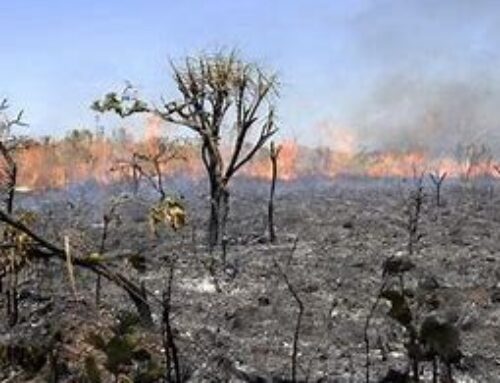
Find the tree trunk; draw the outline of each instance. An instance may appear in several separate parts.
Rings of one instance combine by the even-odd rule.
[[[271,154],[270,152],[271,168],[272,173],[271,176],[271,183],[269,200],[268,205],[268,223],[269,239],[271,243],[274,243],[276,239],[274,224],[274,199],[275,189],[277,174],[277,153],[273,143],[271,143]]]
[[[17,167],[14,163],[11,168],[10,171],[10,175],[8,185],[8,194],[6,204],[7,212],[12,215],[13,211],[14,201],[16,184],[17,182]]]
[[[219,237],[219,244],[222,244],[223,241],[225,241],[226,237],[227,219],[228,220],[230,206],[229,205],[229,201],[230,195],[229,191],[225,185],[221,190],[221,195],[220,212],[221,216],[220,220]]]
[[[140,285],[141,289],[141,298],[137,297],[130,293],[129,296],[133,301],[135,305],[139,315],[140,320],[142,324],[148,327],[153,326],[153,321],[152,316],[151,309],[147,301],[147,294],[145,284],[143,280]]]
[[[218,242],[219,236],[219,217],[221,200],[219,187],[217,183],[211,180],[210,185],[210,216],[209,221],[208,240],[210,253],[214,249]]]
[[[440,207],[441,205],[441,185],[440,183],[436,185],[436,201],[437,207]]]
[[[216,246],[221,245],[221,244],[226,234],[226,229],[229,212],[229,200],[230,194],[227,188],[216,181],[210,181],[210,187],[211,203],[209,223],[209,248],[211,252]]]
[[[11,253],[12,261],[12,269],[9,278],[9,282],[7,294],[7,311],[9,326],[12,327],[17,324],[18,318],[18,300],[17,285],[18,281],[17,274],[17,268],[15,264],[15,253]],[[9,161],[10,165],[8,183],[7,185],[8,189],[6,203],[6,209],[8,214],[13,214],[15,192],[17,177],[17,166],[13,161]],[[16,238],[7,238],[7,241],[14,241]],[[13,236],[12,234],[7,237]]]

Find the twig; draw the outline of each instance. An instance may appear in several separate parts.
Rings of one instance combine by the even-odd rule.
[[[177,383],[181,383],[180,368],[177,347],[175,341],[171,325],[171,301],[173,281],[175,270],[175,259],[171,259],[169,267],[169,276],[168,276],[166,289],[163,293],[163,312],[162,323],[163,345],[165,351],[166,367],[166,378],[167,382],[171,382],[171,362],[173,362],[173,366],[176,382]]]
[[[293,343],[292,360],[291,364],[292,376],[292,382],[295,383],[297,380],[297,364],[298,344],[299,340],[301,323],[304,310],[304,306],[302,301],[290,281],[286,273],[282,269],[276,259],[273,259],[275,267],[276,267],[283,279],[289,291],[296,302],[299,309],[294,334]]]
[[[108,238],[108,233],[110,224],[115,217],[115,210],[121,201],[113,202],[113,203],[108,212],[103,215],[103,227],[101,235],[101,239],[98,253],[101,258],[105,251],[107,238]],[[96,281],[95,294],[95,302],[96,306],[99,306],[101,294],[101,287],[102,283],[100,275],[97,275]]]
[[[76,284],[74,276],[73,264],[71,259],[70,250],[69,237],[65,235],[64,240],[64,244],[66,259],[66,265],[68,273],[68,277],[70,282],[70,284],[75,300],[77,300],[77,295]]]
[[[277,174],[277,161],[282,147],[276,147],[273,140],[270,145],[270,154],[271,168],[271,180],[270,193],[268,205],[268,221],[269,239],[271,243],[275,243],[276,237],[274,223],[274,199],[276,182]]]
[[[408,249],[408,254],[413,255],[415,247],[421,238],[419,231],[420,216],[424,200],[423,178],[423,174],[416,178],[416,188],[410,195],[407,212],[408,216],[408,223],[407,227],[408,235],[408,241],[407,245]]]

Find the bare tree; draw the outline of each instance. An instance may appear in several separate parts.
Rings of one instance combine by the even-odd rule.
[[[277,260],[273,258],[274,265],[286,284],[288,290],[292,296],[296,303],[298,310],[296,322],[293,339],[293,345],[291,359],[291,382],[296,383],[297,381],[298,353],[299,355],[298,349],[302,320],[305,309],[302,299],[299,296],[295,288],[290,281],[289,277],[279,264]],[[296,248],[297,241],[295,241],[290,254],[290,260]]]
[[[142,178],[159,194],[160,200],[164,200],[167,196],[165,185],[164,174],[165,168],[171,161],[180,160],[187,160],[182,151],[183,147],[180,142],[167,140],[163,138],[154,138],[147,141],[147,148],[135,150],[130,159],[125,159],[117,160],[115,164],[111,169],[113,171],[120,171],[122,175],[131,171],[134,193],[137,193]]]
[[[3,99],[0,103],[0,154],[3,160],[1,165],[0,172],[5,192],[4,202],[6,211],[9,215],[13,213],[15,192],[17,183],[17,174],[18,170],[16,161],[14,156],[16,151],[22,146],[23,139],[17,137],[12,134],[12,128],[16,126],[22,126],[26,125],[22,121],[23,111],[18,112],[15,118],[10,117],[5,113],[9,107],[7,100]],[[10,259],[9,285],[7,291],[7,313],[10,325],[15,325],[18,317],[17,276],[18,270],[18,266],[15,260],[15,252],[20,251],[18,237],[15,231],[5,228],[3,232],[4,243],[9,243],[18,244],[5,250],[2,256]],[[0,293],[2,290],[2,278],[0,275]]]
[[[268,221],[269,239],[271,243],[275,242],[276,237],[274,225],[274,201],[275,189],[277,174],[277,162],[281,148],[280,146],[276,147],[273,140],[270,145],[270,149],[271,173],[271,183],[269,200],[268,205]]]
[[[172,291],[174,279],[175,267],[176,260],[173,256],[169,261],[169,272],[165,289],[162,296],[162,338],[165,357],[166,373],[165,377],[167,382],[174,381],[180,383],[181,381],[181,372],[177,347],[172,326],[171,311]],[[172,379],[172,368],[174,372],[175,380]]]
[[[462,177],[465,182],[469,182],[471,178],[478,175],[481,171],[488,172],[492,161],[492,154],[490,148],[484,144],[471,143],[466,145],[458,144],[456,151],[456,159],[462,167]]]
[[[201,157],[208,176],[211,202],[208,236],[210,250],[224,238],[229,210],[229,181],[263,146],[276,131],[273,100],[273,95],[276,95],[277,81],[275,76],[266,74],[258,65],[246,62],[233,53],[228,54],[200,55],[196,57],[189,57],[180,65],[172,64],[173,78],[181,96],[179,100],[168,102],[162,102],[162,106],[151,106],[147,103],[138,99],[135,94],[128,89],[120,96],[116,93],[108,93],[103,100],[93,103],[93,109],[101,112],[112,111],[123,117],[138,113],[149,112],[157,115],[166,122],[184,126],[195,132],[201,138]],[[227,146],[223,143],[224,139],[231,142]],[[266,105],[267,111],[262,113]]]
[[[2,169],[2,175],[5,180],[6,192],[5,204],[7,212],[11,214],[13,210],[13,206],[17,179],[17,165],[14,156],[14,152],[22,146],[23,140],[11,134],[13,126],[25,126],[26,124],[22,122],[23,110],[20,111],[14,119],[4,115],[9,106],[7,100],[3,99],[0,103],[0,153],[3,159]]]
[[[119,198],[111,201],[111,205],[103,215],[102,218],[102,228],[98,251],[97,256],[102,257],[106,250],[106,243],[108,238],[110,226],[114,221],[119,223],[121,219],[117,212],[117,208],[125,201]],[[99,306],[101,298],[101,287],[102,283],[100,274],[97,274],[96,278],[95,295],[95,300],[96,306]]]
[[[441,188],[443,183],[446,178],[448,173],[446,172],[441,173],[438,169],[433,173],[429,173],[429,176],[435,187],[436,193],[436,204],[439,208],[441,205]]]
[[[133,193],[135,197],[138,192],[142,176],[138,169],[139,165],[135,155],[132,155],[131,159],[117,159],[110,169],[111,172],[118,174],[118,178],[125,181],[131,183]]]
[[[412,256],[419,241],[421,240],[422,234],[419,229],[423,204],[425,199],[423,182],[424,180],[424,175],[423,173],[419,175],[415,175],[414,179],[415,185],[415,189],[411,191],[407,202],[406,211],[408,221],[407,224],[408,240],[407,244],[408,254]]]

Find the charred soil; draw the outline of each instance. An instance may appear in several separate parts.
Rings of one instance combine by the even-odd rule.
[[[67,236],[73,254],[82,258],[98,251],[102,231],[101,218],[112,196],[128,194],[119,208],[119,219],[111,226],[101,261],[114,267],[153,293],[150,301],[153,323],[145,325],[130,319],[136,311],[125,293],[111,282],[103,280],[99,306],[94,303],[95,274],[79,269],[74,269],[76,295],[72,289],[66,265],[58,261],[35,261],[19,274],[19,322],[11,328],[5,318],[0,320],[0,380],[5,382],[44,381],[114,381],[161,381],[165,375],[161,302],[171,263],[175,259],[170,315],[181,373],[187,381],[285,381],[291,378],[291,360],[298,308],[276,265],[281,268],[304,305],[297,346],[297,381],[364,382],[366,365],[364,325],[381,283],[383,262],[389,257],[405,254],[407,239],[405,205],[413,180],[342,179],[329,181],[315,179],[278,183],[275,200],[276,243],[269,243],[266,228],[268,183],[238,178],[233,185],[225,258],[219,249],[210,255],[205,244],[208,206],[205,183],[171,179],[169,186],[182,195],[187,214],[187,225],[176,231],[167,226],[159,228],[157,237],[149,229],[147,214],[155,195],[143,190],[135,197],[123,186],[82,185],[65,190],[19,196],[19,206],[36,212],[38,219],[32,228],[61,246]],[[498,382],[500,377],[500,193],[481,184],[466,185],[451,181],[443,186],[441,207],[434,204],[432,184],[426,185],[418,246],[411,259],[415,266],[405,277],[405,284],[415,298],[414,317],[422,318],[432,314],[454,324],[459,329],[461,358],[455,369],[455,381]],[[381,301],[375,310],[369,330],[372,381],[380,381],[391,368],[403,372],[407,367],[404,330],[388,315],[389,305]],[[422,362],[421,381],[431,381],[431,367]],[[131,329],[117,329],[117,325],[129,320]],[[4,317],[6,301],[2,293],[0,315]],[[112,339],[123,347],[111,350]]]

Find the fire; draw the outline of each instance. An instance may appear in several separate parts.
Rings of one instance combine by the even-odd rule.
[[[17,153],[19,190],[62,188],[70,184],[91,180],[103,184],[130,179],[132,168],[127,165],[133,153],[145,153],[152,156],[158,151],[161,140],[161,121],[151,119],[148,123],[144,138],[139,141],[125,135],[120,139],[102,136],[95,136],[88,132],[76,132],[63,139],[55,140],[35,141],[25,149]],[[411,177],[416,173],[431,171],[447,172],[451,177],[499,176],[495,170],[490,158],[472,165],[468,162],[450,157],[433,158],[423,151],[392,151],[364,152],[358,149],[358,138],[347,130],[336,129],[330,138],[331,145],[318,148],[308,148],[300,146],[296,140],[284,140],[279,144],[280,150],[278,160],[278,178],[285,181],[293,180],[306,175],[320,175],[333,178],[344,174],[379,178],[384,177]],[[200,157],[200,146],[195,140],[169,141],[167,149],[167,159],[160,164],[161,172],[168,175],[182,175],[194,178],[204,177],[206,173]],[[266,146],[242,169],[240,174],[266,180],[271,178],[271,167],[269,150]]]
[[[144,139],[146,142],[152,139],[159,138],[162,134],[162,129],[164,122],[161,118],[153,114],[148,116],[146,123],[146,127],[144,133]]]
[[[295,140],[284,140],[278,147],[279,152],[278,159],[278,178],[287,181],[295,179],[298,175],[297,162],[297,158],[299,150],[299,146]],[[247,168],[242,170],[245,175],[256,178],[268,180],[271,179],[271,164],[268,149],[263,150],[249,163]]]
[[[297,168],[296,170],[298,152],[299,150],[296,141],[287,140],[282,143],[280,147],[280,151],[278,159],[278,169],[279,178],[285,180],[294,180],[297,176]]]
[[[425,170],[426,164],[426,156],[422,153],[418,152],[404,153],[398,153],[391,152],[387,153],[382,153],[376,156],[372,164],[367,168],[367,175],[378,178],[383,177],[408,177],[408,176],[420,173]]]

